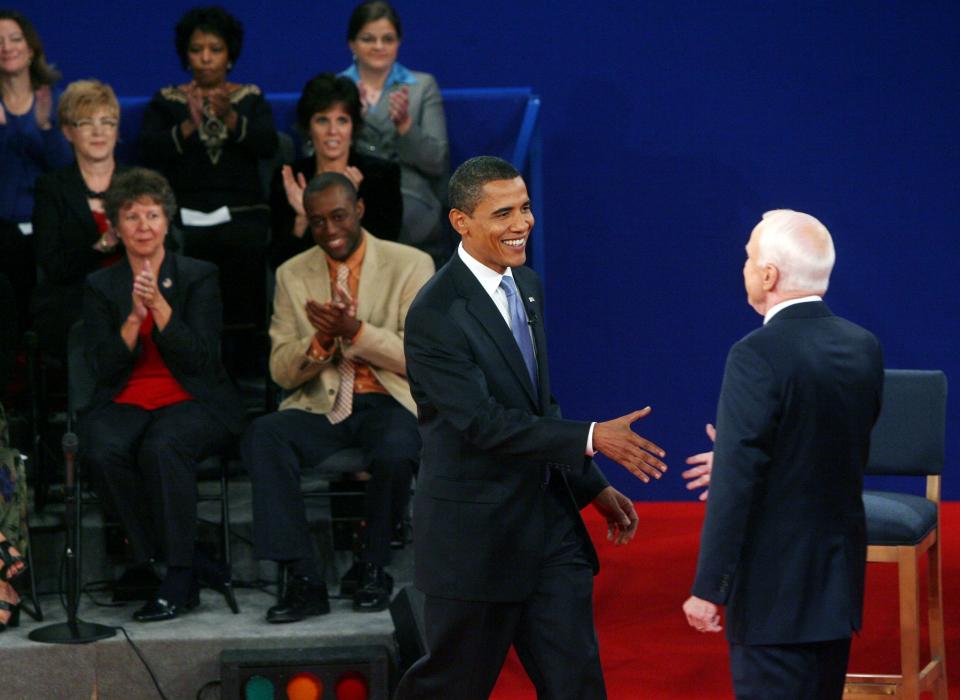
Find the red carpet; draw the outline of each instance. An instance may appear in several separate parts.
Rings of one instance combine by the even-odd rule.
[[[609,699],[613,700],[732,700],[724,634],[704,635],[689,628],[680,610],[694,575],[703,507],[698,503],[639,503],[640,526],[637,538],[628,546],[617,548],[605,541],[605,525],[591,508],[584,512],[601,559],[602,571],[595,581],[595,612]],[[855,672],[897,673],[899,669],[898,623],[895,565],[868,565],[865,627],[854,641],[850,669]],[[950,536],[960,522],[960,503],[948,503],[943,507],[942,526],[945,532],[943,576],[950,700],[960,700],[960,613],[952,606],[960,596],[960,541]],[[527,700],[536,694],[512,651],[492,696],[496,700]]]

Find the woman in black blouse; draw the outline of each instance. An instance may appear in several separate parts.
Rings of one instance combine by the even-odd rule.
[[[184,67],[194,76],[189,83],[160,89],[146,108],[142,125],[141,146],[144,161],[167,175],[179,203],[184,254],[217,263],[220,267],[226,322],[260,322],[264,319],[262,259],[269,228],[269,213],[258,170],[259,160],[272,157],[278,145],[271,109],[256,85],[231,83],[226,79],[240,53],[243,36],[242,24],[220,7],[194,8],[185,14],[176,26],[176,49]]]
[[[355,136],[362,128],[361,104],[358,89],[350,79],[329,73],[320,73],[306,83],[297,105],[298,126],[309,138],[314,154],[281,168],[274,177],[271,193],[271,202],[273,241],[271,259],[274,266],[313,246],[314,242],[309,232],[302,201],[304,188],[313,176],[321,172],[338,172],[344,174],[354,183],[365,206],[362,226],[378,238],[395,241],[399,238],[403,215],[400,167],[395,163],[358,152],[354,147]]]

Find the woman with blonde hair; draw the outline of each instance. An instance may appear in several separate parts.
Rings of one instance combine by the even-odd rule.
[[[37,179],[33,220],[39,266],[43,273],[33,298],[34,329],[38,332],[43,350],[56,356],[65,356],[67,335],[71,325],[80,318],[83,281],[88,274],[117,261],[121,255],[118,238],[104,211],[103,198],[115,174],[126,169],[116,163],[114,155],[120,121],[120,106],[111,86],[96,80],[80,80],[69,84],[58,102],[57,115],[64,136],[73,148],[76,162]]]

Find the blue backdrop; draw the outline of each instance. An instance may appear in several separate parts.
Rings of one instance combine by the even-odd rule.
[[[838,260],[827,300],[835,311],[871,329],[881,338],[889,367],[943,368],[954,381],[960,376],[955,236],[960,218],[957,126],[960,122],[960,4],[948,0],[749,1],[675,0],[669,3],[614,0],[598,3],[492,0],[483,3],[396,0],[406,30],[400,58],[408,66],[433,72],[443,87],[531,86],[543,96],[546,193],[535,234],[547,237],[547,309],[554,388],[569,417],[610,418],[650,403],[655,413],[638,427],[667,450],[672,471],[659,483],[645,487],[610,462],[604,465],[613,482],[638,500],[690,499],[679,476],[684,456],[707,447],[702,424],[713,419],[726,350],[761,321],[745,303],[741,277],[745,239],[763,211],[783,206],[816,214],[834,234]],[[111,83],[120,95],[144,95],[185,77],[173,52],[173,24],[190,3],[179,0],[143,5],[121,1],[21,2],[43,36],[50,56],[70,79],[94,76]],[[297,91],[312,73],[346,67],[345,27],[353,2],[235,0],[224,4],[245,23],[247,37],[232,77],[274,92]],[[949,439],[945,496],[960,499],[956,440]],[[960,427],[951,399],[948,432],[953,437]]]

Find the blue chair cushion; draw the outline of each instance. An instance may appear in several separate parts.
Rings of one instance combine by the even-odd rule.
[[[937,505],[924,497],[900,493],[877,491],[864,491],[863,496],[866,518],[868,545],[905,546],[916,545],[937,526]]]

